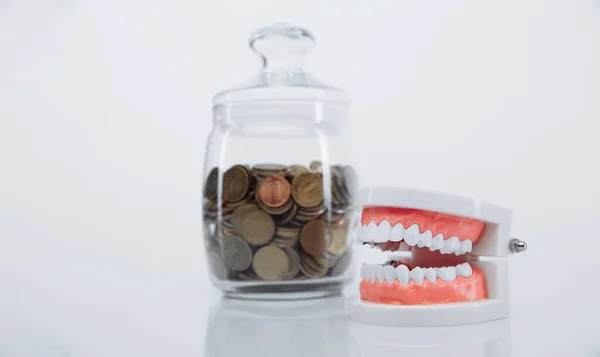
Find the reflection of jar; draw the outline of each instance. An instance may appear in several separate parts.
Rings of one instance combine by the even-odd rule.
[[[303,58],[314,46],[313,37],[305,29],[279,24],[252,33],[249,46],[263,59],[263,71],[249,82],[238,88],[218,94],[214,99],[214,127],[209,137],[205,164],[204,197],[204,234],[212,280],[215,285],[230,295],[265,298],[291,298],[320,296],[338,292],[351,275],[347,273],[350,259],[347,239],[351,218],[356,180],[348,144],[348,97],[343,91],[322,85],[306,74],[302,67]]]
[[[204,356],[209,357],[228,357],[232,356],[259,357],[283,356],[290,357],[346,357],[350,356],[348,328],[349,319],[345,314],[345,298],[341,296],[322,299],[314,299],[298,301],[286,301],[275,304],[263,301],[253,301],[234,299],[223,299],[213,309],[208,323]]]

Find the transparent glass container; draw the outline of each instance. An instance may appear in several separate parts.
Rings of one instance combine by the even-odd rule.
[[[216,95],[213,101],[214,125],[207,144],[204,175],[204,236],[212,282],[228,295],[242,298],[283,299],[310,298],[338,293],[353,277],[349,270],[351,259],[348,234],[357,215],[352,201],[358,184],[353,164],[352,148],[349,144],[348,96],[344,91],[323,85],[309,76],[303,69],[304,58],[314,47],[314,38],[307,30],[286,24],[277,24],[257,31],[250,36],[250,47],[262,58],[262,71],[242,86]]]

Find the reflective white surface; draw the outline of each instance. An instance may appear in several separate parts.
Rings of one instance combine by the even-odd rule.
[[[354,98],[351,121],[372,170],[363,173],[367,183],[408,185],[483,198],[514,209],[513,233],[531,245],[526,253],[510,258],[511,317],[509,328],[511,356],[600,356],[600,259],[600,168],[597,161],[600,150],[600,4],[599,0],[306,1],[238,0],[216,1],[180,0],[0,0],[0,357],[105,357],[200,356],[237,350],[224,344],[241,343],[242,355],[291,356],[309,353],[397,355],[397,348],[409,356],[425,350],[450,353],[454,347],[408,347],[401,331],[383,347],[356,337],[357,330],[336,317],[309,319],[294,323],[279,320],[256,336],[249,328],[271,323],[267,317],[238,324],[217,291],[209,286],[201,240],[201,179],[205,139],[211,127],[210,99],[214,93],[256,73],[257,64],[245,45],[250,30],[283,19],[309,28],[320,41],[310,66],[318,78],[348,90]],[[310,337],[313,329],[328,339],[312,336],[303,351],[294,342],[296,325]],[[485,342],[473,342],[473,356],[485,350]]]
[[[43,248],[35,261],[12,262],[10,266],[3,264],[0,300],[0,356],[4,357],[207,356],[213,357],[266,356],[434,356],[594,356],[600,354],[599,307],[600,295],[592,272],[581,278],[574,275],[570,281],[557,274],[538,277],[524,288],[513,289],[511,318],[481,325],[437,328],[389,328],[358,324],[350,321],[345,312],[347,296],[355,290],[350,286],[342,297],[294,302],[265,302],[222,299],[219,293],[202,278],[143,270],[127,261],[81,249],[67,250],[65,246]],[[513,274],[512,279],[518,280],[519,274]]]

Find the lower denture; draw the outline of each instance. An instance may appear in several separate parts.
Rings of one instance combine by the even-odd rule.
[[[412,280],[406,285],[401,285],[397,279],[392,283],[375,281],[375,282],[365,279],[360,282],[360,294],[362,300],[377,303],[403,305],[423,305],[465,302],[481,300],[487,297],[486,290],[486,286],[484,273],[480,270],[473,267],[471,276],[465,277],[458,276],[452,281],[444,281],[438,278],[435,283],[426,280],[419,284]]]

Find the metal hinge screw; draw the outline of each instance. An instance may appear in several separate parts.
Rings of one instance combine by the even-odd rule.
[[[509,248],[512,253],[518,253],[526,251],[527,247],[527,243],[524,241],[514,238],[510,240],[509,244]]]

